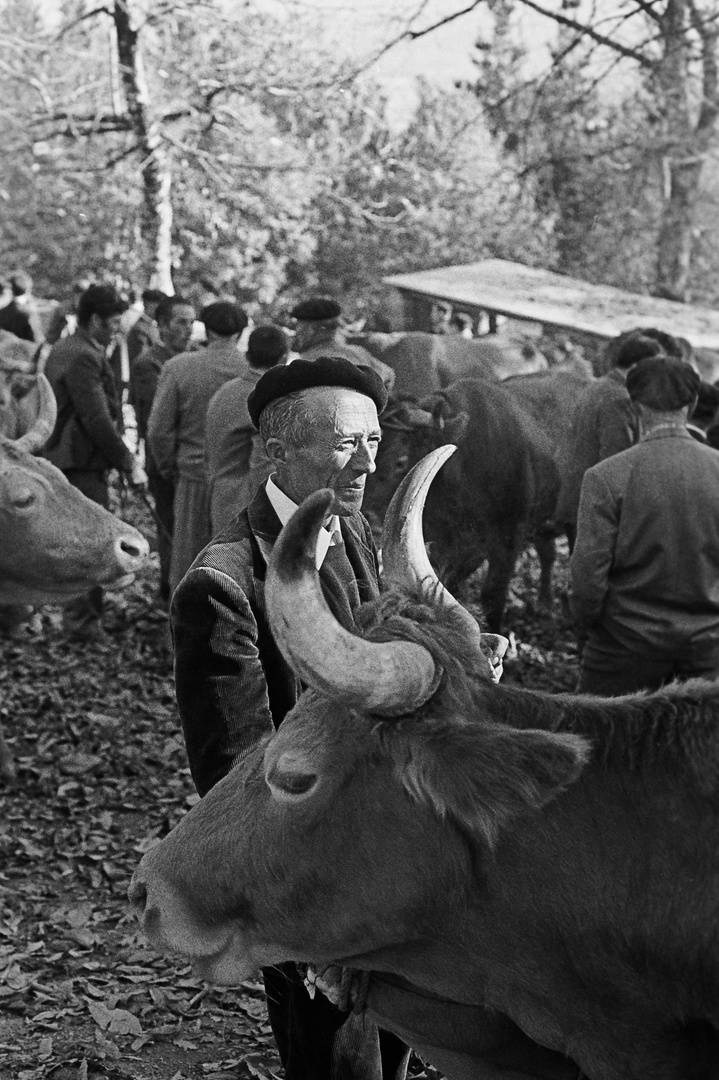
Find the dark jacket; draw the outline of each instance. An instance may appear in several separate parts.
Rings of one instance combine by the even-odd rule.
[[[171,615],[175,649],[175,678],[177,699],[193,778],[200,795],[205,793],[279,724],[296,702],[303,687],[278,650],[271,633],[265,608],[264,585],[267,562],[281,526],[263,485],[250,504],[199,555],[173,594]],[[354,629],[353,609],[379,594],[377,557],[368,523],[360,513],[340,519],[344,546],[331,548],[319,572],[324,594],[336,618],[348,629]],[[345,552],[355,579],[350,587],[336,569],[335,557],[343,559]]]
[[[647,656],[671,656],[691,644],[719,642],[719,453],[695,441],[685,428],[661,428],[649,434],[641,443],[594,466],[585,475],[581,496],[576,543],[570,563],[573,613],[580,627],[601,626],[628,650]]]
[[[75,333],[58,341],[52,348],[47,360],[45,371],[57,399],[58,414],[54,432],[45,448],[44,455],[61,470],[104,471],[112,467],[126,472],[132,470],[133,458],[121,436],[121,410],[112,369],[102,348],[80,327]]]
[[[569,433],[561,454],[562,485],[558,500],[556,519],[559,524],[576,522],[583,476],[589,468],[611,456],[627,449],[635,443],[638,435],[633,405],[626,389],[626,371],[614,368],[606,375],[592,383],[582,393],[572,417]]]
[[[155,395],[160,374],[165,363],[174,356],[171,349],[160,342],[146,347],[130,369],[130,382],[129,403],[133,405],[136,415],[138,434],[140,438],[147,440],[147,425]]]

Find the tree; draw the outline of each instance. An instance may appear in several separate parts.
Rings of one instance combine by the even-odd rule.
[[[658,165],[661,185],[657,188],[660,206],[651,285],[655,294],[677,299],[686,298],[706,163],[717,142],[717,118],[719,114],[719,13],[713,0],[620,0],[611,6],[605,1],[590,6],[582,0],[488,0],[487,6],[494,12],[500,38],[486,43],[485,53],[496,46],[507,52],[507,29],[512,12],[530,9],[557,23],[562,35],[553,55],[550,76],[512,77],[493,101],[506,106],[513,95],[528,96],[559,85],[566,66],[585,73],[585,85],[601,86],[611,76],[615,83],[623,79],[635,89],[634,105],[643,104],[644,122],[636,133],[642,141],[642,147]],[[483,0],[475,0],[440,20],[444,23],[480,6]],[[439,22],[420,29],[410,28],[402,36],[415,37],[434,31]],[[607,139],[605,154],[616,154],[617,142]],[[493,71],[496,92],[501,65]],[[557,110],[554,122],[562,124],[562,117]],[[486,83],[478,88],[484,95]]]

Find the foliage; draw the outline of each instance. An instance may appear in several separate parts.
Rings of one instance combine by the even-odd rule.
[[[174,278],[178,291],[199,280],[261,306],[290,304],[301,290],[320,289],[353,300],[379,293],[382,273],[474,259],[490,253],[538,261],[547,238],[536,230],[521,190],[498,161],[471,94],[422,88],[418,112],[400,131],[388,120],[387,103],[377,86],[355,80],[349,64],[318,50],[308,26],[266,14],[257,4],[229,7],[210,0],[202,4],[148,4],[148,15],[138,31],[154,124],[159,126],[172,180]],[[113,59],[110,20],[101,12],[87,19],[88,3],[65,3],[60,27],[29,26],[15,0],[4,5],[12,32],[9,70],[0,70],[0,89],[8,99],[11,76],[22,88],[0,125],[14,133],[14,152],[0,164],[0,185],[5,197],[4,258],[33,268],[41,289],[54,292],[81,273],[144,286],[148,273],[140,238],[143,227],[142,168],[136,134],[130,127]]]
[[[529,69],[528,58],[518,43],[524,0],[492,0],[493,32],[478,43],[476,93],[485,107],[490,128],[500,140],[522,184],[531,189],[536,210],[552,232],[555,269],[596,281],[706,302],[714,298],[719,282],[719,261],[713,260],[705,242],[708,215],[714,221],[719,206],[712,170],[703,166],[717,146],[715,120],[719,106],[716,81],[717,48],[715,15],[680,0],[667,0],[651,5],[618,4],[610,13],[600,5],[592,13],[580,3],[563,4],[550,9],[525,1],[559,23],[547,66]]]

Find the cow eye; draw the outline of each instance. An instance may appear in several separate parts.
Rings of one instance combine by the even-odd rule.
[[[30,509],[35,503],[37,501],[35,493],[27,489],[12,498],[12,504],[15,510],[26,511]]]
[[[266,773],[265,779],[272,792],[276,797],[287,800],[298,799],[305,797],[311,793],[318,781],[317,774],[294,769],[282,768],[280,764],[274,763]]]

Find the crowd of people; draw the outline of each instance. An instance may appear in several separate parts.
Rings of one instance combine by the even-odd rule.
[[[171,603],[177,698],[192,774],[201,797],[282,722],[303,688],[273,640],[264,599],[265,567],[281,528],[305,497],[324,487],[335,493],[314,554],[322,591],[338,623],[354,632],[356,610],[379,593],[379,557],[360,507],[381,437],[380,420],[394,378],[391,369],[342,337],[340,305],[328,298],[310,298],[294,307],[295,336],[276,325],[249,326],[247,314],[230,300],[214,300],[197,312],[188,298],[145,292],[143,313],[116,344],[127,305],[112,286],[90,284],[78,296],[73,319],[51,343],[42,364],[57,398],[58,418],[45,455],[88,497],[107,506],[109,470],[114,469],[132,486],[149,490],[157,523],[161,598]],[[660,685],[673,677],[719,677],[719,453],[707,441],[719,409],[719,390],[702,382],[670,336],[649,330],[618,336],[610,372],[587,387],[574,414],[558,523],[578,521],[571,531],[571,604],[582,638],[580,690],[605,696]],[[399,1040],[352,1013],[341,1013],[321,995],[310,996],[294,963],[264,971],[270,1020],[288,1080],[384,1080],[404,1077],[409,1051]],[[98,589],[68,606],[67,633],[84,642],[101,636],[102,595]],[[123,435],[123,374],[138,428],[134,449]],[[27,331],[22,304],[15,300],[3,323]],[[13,295],[26,284],[16,274]],[[195,332],[198,321],[205,334],[201,344]]]

